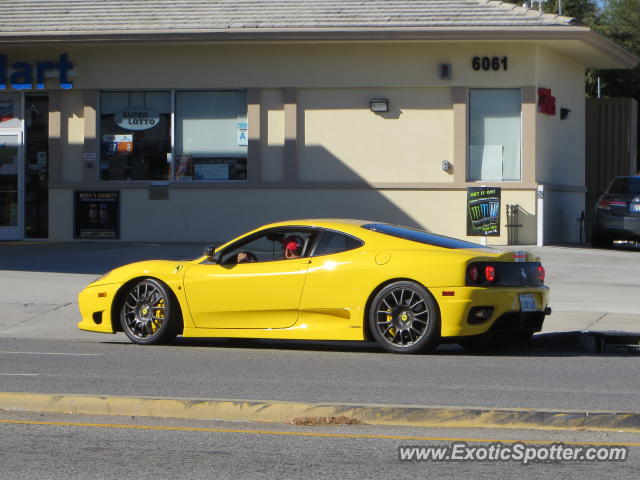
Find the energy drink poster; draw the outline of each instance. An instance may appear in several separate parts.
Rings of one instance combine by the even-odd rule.
[[[501,189],[497,187],[467,187],[467,236],[500,236],[500,217]]]

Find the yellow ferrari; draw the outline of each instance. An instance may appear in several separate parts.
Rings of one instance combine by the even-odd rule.
[[[216,248],[208,247],[202,257],[187,261],[154,260],[129,264],[109,272],[88,286],[79,295],[80,329],[110,333],[122,331],[136,344],[155,344],[169,342],[178,335],[185,337],[232,337],[319,340],[375,340],[389,352],[412,353],[432,349],[441,342],[458,342],[470,348],[481,348],[509,339],[527,337],[541,329],[548,307],[548,288],[544,284],[544,270],[538,258],[527,252],[501,252],[475,244],[414,229],[383,223],[352,220],[317,219],[274,223],[249,232]]]

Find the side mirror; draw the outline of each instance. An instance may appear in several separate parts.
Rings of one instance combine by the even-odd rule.
[[[213,245],[208,245],[204,250],[204,255],[206,256],[206,260],[210,262],[214,262],[215,248]]]

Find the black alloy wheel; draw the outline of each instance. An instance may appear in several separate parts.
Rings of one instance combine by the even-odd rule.
[[[374,297],[369,313],[369,326],[377,342],[387,351],[395,353],[416,353],[430,350],[436,347],[439,341],[439,328],[440,322],[438,310],[435,301],[427,289],[416,283],[408,281],[397,281],[386,286]]]
[[[120,316],[120,320],[122,328],[127,337],[137,344],[155,344],[166,343],[174,339],[177,334],[178,326],[178,316],[167,286],[153,278],[146,278],[135,283],[128,287],[124,293]]]

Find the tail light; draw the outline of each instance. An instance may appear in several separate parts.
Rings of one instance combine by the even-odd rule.
[[[495,282],[496,278],[496,269],[494,265],[481,264],[474,264],[470,265],[467,272],[469,281],[471,285],[478,285]]]
[[[493,283],[496,279],[496,271],[494,266],[492,265],[487,265],[484,270],[485,277],[488,282]]]
[[[610,207],[615,206],[626,207],[627,203],[625,201],[611,200],[607,199],[603,199],[598,202],[597,207],[603,209],[610,209]]]
[[[472,287],[503,287],[540,286],[544,285],[544,281],[546,274],[545,270],[539,261],[533,262],[522,262],[478,261],[468,264],[466,272],[466,285]]]
[[[474,265],[472,265],[469,269],[469,276],[470,280],[474,283],[478,283],[480,279],[480,272],[478,266]]]
[[[540,282],[543,283],[545,279],[546,273],[546,272],[543,266],[539,265],[537,268],[537,277]]]

